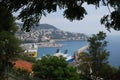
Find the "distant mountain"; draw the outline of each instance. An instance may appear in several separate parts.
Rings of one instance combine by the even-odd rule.
[[[85,34],[81,33],[76,33],[66,32],[61,30],[57,28],[52,25],[46,24],[38,24],[32,27],[30,32],[21,31],[20,29],[18,30],[16,34],[16,35],[21,41],[26,42],[39,42],[43,41],[58,40],[86,40],[87,38],[87,36]],[[17,24],[19,27],[20,28],[22,27],[22,24],[21,23],[17,23]]]
[[[52,25],[48,24],[37,24],[37,25],[33,27],[33,28],[37,30],[38,29],[52,29],[57,30],[57,28]]]
[[[36,24],[34,27],[33,25],[31,29],[37,30],[40,29],[52,29],[56,30],[57,28],[55,26],[48,24]],[[16,23],[18,27],[20,27],[21,28],[23,24],[21,23]]]

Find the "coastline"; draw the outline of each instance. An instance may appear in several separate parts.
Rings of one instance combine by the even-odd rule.
[[[79,39],[70,40],[68,39],[53,39],[55,40],[51,40],[48,42],[43,42],[37,43],[38,45],[38,47],[50,47],[48,48],[52,47],[50,48],[54,47],[58,47],[59,48],[63,46],[64,45],[58,42],[62,42],[75,41],[85,41],[87,40]]]
[[[44,43],[39,43],[37,44],[39,48],[40,47],[62,47],[64,45],[62,44],[54,43],[46,42],[42,42]]]

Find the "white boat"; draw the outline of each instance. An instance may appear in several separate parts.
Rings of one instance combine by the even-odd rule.
[[[30,58],[31,57],[37,58],[38,52],[37,53],[38,49],[38,48],[37,44],[33,43],[34,44],[24,44],[22,45],[25,50],[24,53],[26,53],[26,56],[27,54]]]
[[[65,60],[68,62],[72,62],[74,60],[73,57],[65,53],[60,52],[62,51],[56,51],[58,52],[53,55],[59,57],[61,56],[67,59]]]

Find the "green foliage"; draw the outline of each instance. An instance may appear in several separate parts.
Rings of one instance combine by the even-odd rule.
[[[102,32],[99,32],[99,33],[95,35],[96,34],[92,35],[93,36],[88,39],[89,45],[88,52],[80,53],[79,57],[80,59],[80,63],[79,70],[81,71],[81,75],[80,73],[82,79],[89,80],[91,80],[92,77],[90,76],[94,76],[95,78],[98,77],[105,79],[105,80],[112,79],[111,75],[113,75],[115,70],[115,69],[112,68],[108,63],[108,59],[109,53],[106,49],[105,47],[107,46],[107,41],[105,41],[106,34]],[[106,75],[107,74],[109,75]]]
[[[120,1],[118,0],[41,0],[43,1],[39,0],[18,0],[20,1],[14,0],[2,0],[0,3],[1,4],[5,6],[6,6],[7,9],[11,12],[15,12],[19,10],[20,10],[20,15],[19,13],[18,19],[20,19],[24,22],[23,29],[27,31],[29,31],[31,26],[37,23],[38,23],[42,16],[46,16],[49,13],[57,12],[57,8],[65,10],[64,11],[63,16],[71,21],[76,20],[82,20],[85,16],[87,13],[87,12],[83,6],[86,2],[88,6],[89,5],[93,5],[97,8],[101,7],[100,5],[108,7],[108,8],[110,12],[111,13],[107,15],[101,19],[101,23],[105,25],[108,30],[111,28],[115,29],[116,30],[120,30],[120,24],[119,20],[120,10]],[[112,11],[111,12],[109,7],[111,7],[115,10]]]
[[[102,77],[106,80],[111,80],[109,79],[114,80],[118,80],[116,79],[115,78],[116,75],[115,74],[117,70],[116,68],[112,67],[108,64],[105,64],[101,66],[101,72],[100,70],[101,76]]]
[[[12,15],[11,11],[7,10],[7,8],[3,5],[0,3],[0,79],[3,79],[4,80],[5,72],[6,68],[13,59],[15,58],[17,53],[19,53],[20,49],[21,50],[19,46],[19,42],[17,38],[16,38],[14,34],[15,34],[16,29],[17,29],[14,22],[14,17]]]
[[[78,75],[75,67],[69,66],[68,65],[68,64],[63,57],[48,56],[45,56],[41,58],[41,60],[36,61],[33,66],[33,70],[35,78],[36,77],[38,77],[42,79],[51,80],[79,80],[79,75]]]
[[[17,29],[17,27],[15,25],[14,20],[15,20],[11,12],[12,11],[10,11],[7,9],[6,8],[4,5],[0,4],[0,32],[4,30],[5,31],[7,31],[11,33],[12,34],[14,34]]]
[[[99,34],[93,35],[91,35],[93,36],[88,39],[89,45],[89,49],[88,50],[89,54],[91,61],[90,59],[91,63],[91,66],[93,71],[93,75],[100,76],[100,72],[101,66],[107,63],[109,61],[107,61],[109,54],[109,53],[106,49],[105,47],[107,46],[107,41],[105,41],[106,34],[102,32],[97,33]]]
[[[24,54],[19,54],[17,57],[22,60],[23,60],[34,63],[36,60],[34,57],[30,57]]]
[[[84,8],[84,7],[77,6],[75,7],[71,7],[65,10],[64,12],[64,16],[71,21],[76,20],[81,20],[85,17],[83,16],[87,14],[87,13],[85,9]]]
[[[107,5],[109,9],[109,5],[114,8],[114,11],[111,12],[111,10],[109,15],[102,16],[104,17],[101,19],[101,24],[104,24],[105,26],[105,28],[106,26],[109,31],[111,27],[112,28],[115,30],[119,31],[120,29],[120,1],[118,0],[111,0],[107,3],[109,4]]]
[[[107,15],[102,18],[101,20],[101,24],[104,24],[107,28],[109,31],[111,27],[112,28],[118,31],[120,30],[119,25],[120,27],[120,20],[119,15],[120,17],[120,11],[116,11],[118,10],[114,11],[110,14],[112,15]]]
[[[115,75],[116,75],[115,79],[113,80],[119,80],[120,78],[120,66],[119,66]]]
[[[1,3],[1,4],[5,5],[8,10],[12,12],[15,12],[19,10],[20,9],[21,9],[20,13],[18,17],[18,19],[22,19],[23,23],[24,21],[23,29],[26,29],[24,30],[29,31],[31,26],[37,23],[38,23],[42,16],[46,16],[48,12],[49,13],[52,13],[57,11],[57,6],[60,9],[64,9],[64,11],[63,16],[68,19],[72,21],[75,20],[82,20],[87,13],[84,7],[83,6],[84,3],[87,3],[89,5],[95,5],[96,8],[100,7],[100,5],[106,6],[110,6],[114,8],[116,12],[117,11],[119,10],[119,1],[117,0],[112,1],[114,0],[69,0],[71,1],[67,0],[41,0],[43,1],[37,0],[19,0],[21,1],[13,0],[2,0]],[[115,18],[116,18],[114,15],[111,19],[111,20]],[[120,16],[115,14],[118,17],[117,18]],[[117,23],[116,21],[115,24]],[[113,28],[112,26],[111,28]]]
[[[99,77],[104,79],[105,80],[119,80],[120,78],[119,79],[119,74],[120,68],[117,69],[117,68],[112,67],[109,65],[107,60],[108,60],[109,53],[106,49],[105,47],[107,46],[107,41],[105,41],[106,34],[102,32],[97,33],[99,34],[93,35],[88,39],[89,45],[89,47],[88,52],[81,53],[81,55],[79,57],[81,61],[81,65],[79,66],[79,70],[80,69],[82,73],[81,74],[81,78],[87,80],[91,80],[91,75],[95,77]],[[91,71],[92,69],[92,73]]]
[[[91,64],[91,62],[89,54],[86,52],[82,52],[81,54],[80,52],[79,59],[80,66],[79,64],[78,69],[80,72],[80,76],[82,80],[91,80],[91,76],[90,78],[91,74],[91,69],[90,71],[91,67],[90,62]]]
[[[106,64],[105,64],[101,66],[101,77],[102,77],[106,80],[119,80],[120,78],[120,73],[119,75],[120,71],[120,68],[116,68],[111,66],[112,65]]]
[[[21,49],[19,46],[18,39],[14,37],[16,36],[10,34],[9,32],[5,31],[1,31],[0,34],[0,52],[1,50],[0,55],[0,69],[1,67],[0,71],[4,72],[5,68],[8,64],[10,62],[14,59],[15,59],[15,58]]]
[[[89,5],[95,5],[96,8],[99,8],[101,4],[102,5],[107,6],[109,9],[109,6],[113,8],[114,10],[111,12],[110,10],[110,15],[107,15],[101,19],[101,23],[105,25],[109,31],[110,28],[112,28],[116,30],[120,30],[120,1],[118,0],[0,0],[0,52],[1,50],[0,57],[0,78],[5,69],[5,67],[10,60],[11,62],[11,58],[14,58],[15,53],[18,53],[19,51],[18,43],[16,38],[14,36],[16,29],[15,23],[14,22],[14,18],[12,14],[12,12],[15,12],[21,9],[18,19],[20,19],[24,22],[23,29],[27,31],[29,31],[31,26],[39,22],[39,21],[44,14],[45,17],[47,13],[57,12],[57,7],[60,9],[64,9],[64,11],[63,16],[68,19],[72,21],[73,20],[82,20],[87,13],[88,12],[84,9],[83,4],[86,3]],[[104,32],[97,35],[94,35],[87,41],[90,42],[90,46],[89,50],[91,61],[93,61],[92,65],[93,71],[94,74],[99,75],[100,69],[100,68],[102,65],[102,64],[107,62],[108,52],[103,48],[107,45],[107,41],[101,41],[104,40],[105,36]],[[100,37],[97,37],[98,35]],[[76,80],[75,78],[74,80]]]
[[[8,73],[12,75],[13,76],[8,75],[9,77],[13,77],[12,78],[11,80],[32,80],[31,75],[30,77],[30,72],[29,72],[23,68],[19,68],[17,69],[13,68],[11,72]]]

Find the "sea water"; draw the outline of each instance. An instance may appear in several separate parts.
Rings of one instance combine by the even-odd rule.
[[[107,36],[107,39],[106,39],[108,42],[107,50],[110,52],[109,60],[108,58],[110,64],[113,66],[117,67],[120,66],[120,36],[119,35],[117,36]]]
[[[75,52],[76,51],[80,48],[86,45],[87,45],[87,41],[79,40],[72,40],[68,41],[63,41],[55,42],[61,44],[64,46],[60,47],[54,47],[56,48],[52,47],[51,48],[49,47],[42,47],[38,49],[38,57],[42,57],[41,56],[49,54],[50,55],[56,53],[56,50],[59,49],[60,51],[60,52],[64,53],[66,49],[68,51],[66,52],[70,55],[73,55]]]
[[[69,55],[73,55],[75,52],[76,51],[82,47],[88,44],[88,42],[87,41],[79,40],[70,40],[72,41],[66,41],[57,42],[55,43],[59,43],[64,45],[62,47],[50,48],[44,48],[46,47],[40,48],[38,50],[38,57],[39,57],[49,54],[50,55],[55,53],[57,49],[61,49],[60,50],[63,54],[65,51],[66,50],[67,50]],[[117,67],[120,66],[120,36],[107,36],[106,40],[109,42],[107,48],[106,46],[107,51],[111,52],[110,53],[110,55],[108,59],[110,64],[113,66]]]

